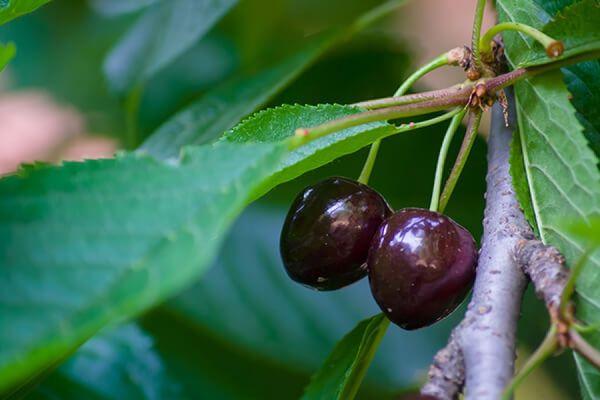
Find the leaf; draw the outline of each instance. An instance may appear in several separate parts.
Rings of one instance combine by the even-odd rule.
[[[576,116],[575,110],[569,100],[569,94],[558,72],[551,72],[517,84],[515,90],[517,99],[519,126],[525,171],[531,196],[531,203],[541,239],[546,243],[556,246],[566,258],[568,264],[575,263],[586,247],[586,240],[564,229],[564,221],[584,220],[588,223],[600,214],[600,173],[597,165],[598,159],[589,147],[583,133],[583,129]],[[600,256],[596,252],[589,260],[577,283],[578,317],[587,322],[600,317]],[[546,13],[532,3],[512,0],[501,0],[497,2],[501,20],[511,20],[538,26],[542,23],[535,18]],[[527,51],[530,45],[519,36],[504,37],[508,59],[513,60],[520,58],[519,52]],[[589,382],[588,368],[579,367],[580,380],[585,383],[582,388],[588,398],[597,398],[600,394],[597,390],[597,383]],[[578,359],[578,365],[583,366],[586,362]],[[526,194],[520,194],[519,200],[526,198]],[[598,347],[600,342],[595,340],[594,345]]]
[[[237,0],[169,0],[162,1],[148,9],[144,13],[118,44],[111,51],[104,62],[104,71],[112,88],[118,92],[125,92],[146,81],[181,55],[195,43],[235,4]]]
[[[137,324],[131,323],[98,335],[85,344],[61,366],[47,377],[27,398],[32,399],[132,399],[193,399],[197,398],[218,399],[297,399],[310,376],[284,366],[268,362],[221,341],[182,321],[177,315],[163,312],[153,312]]]
[[[89,0],[90,4],[95,11],[106,16],[113,17],[131,13],[144,9],[160,1],[161,0]]]
[[[575,111],[569,101],[567,91],[557,72],[550,75],[541,76],[517,85],[518,110],[526,168],[537,223],[542,241],[557,247],[565,257],[569,265],[573,264],[586,248],[586,240],[562,228],[564,220],[583,220],[588,221],[600,214],[600,175],[597,165],[597,159],[589,147],[582,133],[582,128],[575,116]],[[595,315],[600,315],[600,291],[598,287],[600,267],[600,258],[597,253],[590,258],[577,283],[578,303],[577,307],[578,313],[590,307]]]
[[[18,17],[31,12],[35,11],[36,9],[49,2],[51,0],[0,0],[0,26]]]
[[[157,348],[164,357],[167,368],[178,379],[185,391],[188,399],[263,399],[268,400],[297,399],[309,378],[308,374],[292,365],[273,362],[232,342],[226,342],[218,333],[214,335],[194,324],[189,324],[189,320],[177,313],[170,313],[162,309],[143,319],[142,324],[155,339]]]
[[[168,120],[151,135],[141,147],[141,149],[159,157],[164,158],[176,156],[182,146],[189,144],[202,144],[210,142],[217,138],[225,131],[231,128],[243,118],[265,103],[275,94],[280,91],[286,86],[339,39],[340,33],[336,31],[320,35],[299,51],[257,74],[237,76],[227,81],[210,91],[197,101]]]
[[[582,388],[582,400],[594,400],[598,398],[595,394],[600,393],[600,374],[595,367],[587,362],[583,357],[578,354],[574,354],[578,371],[578,376],[580,384]],[[597,343],[600,342],[598,338],[593,342]]]
[[[362,111],[358,108],[350,106],[324,104],[316,106],[286,105],[262,111],[248,118],[223,135],[221,142],[248,143],[268,143],[280,141],[292,136],[297,128],[315,126],[328,121],[350,115]],[[272,187],[280,183],[294,178],[309,170],[316,168],[343,155],[352,153],[380,138],[386,137],[401,131],[410,131],[408,125],[404,128],[397,128],[385,122],[374,122],[350,128],[317,139],[287,154],[280,162],[269,182]]]
[[[595,216],[586,221],[570,221],[565,224],[565,229],[569,231],[573,234],[580,237],[588,242],[590,246],[596,246],[600,245],[600,216]]]
[[[595,60],[578,64],[562,70],[564,74],[565,79],[569,92],[573,94],[572,103],[578,112],[577,117],[585,129],[586,137],[597,156],[600,156],[600,108],[596,106],[600,103],[600,61]]]
[[[184,399],[181,384],[166,371],[162,355],[157,352],[152,337],[135,324],[128,324],[97,336],[85,344],[70,358],[46,379],[28,398],[49,399],[147,399]]]
[[[517,199],[522,209],[527,220],[531,223],[536,235],[539,235],[533,208],[531,202],[531,195],[529,189],[523,157],[523,153],[520,135],[518,130],[512,133],[514,134],[511,140],[510,157],[510,172]]]
[[[4,69],[9,62],[13,59],[16,53],[16,47],[14,43],[10,42],[6,44],[4,44],[0,43],[0,72]]]
[[[359,17],[345,29],[329,30],[312,38],[310,42],[301,49],[257,74],[236,76],[213,89],[191,105],[168,120],[153,133],[140,148],[159,157],[164,158],[176,156],[183,145],[192,144],[203,144],[217,139],[223,132],[237,124],[240,120],[265,103],[273,96],[284,88],[317,59],[332,47],[372,23],[387,12],[403,4],[404,0],[391,0]]]
[[[354,398],[373,357],[378,345],[386,331],[389,322],[383,314],[379,314],[360,323],[338,343],[322,367],[311,380],[302,399],[306,400],[317,399],[337,399],[350,400]]]
[[[515,42],[517,35],[524,43],[519,50],[511,52],[509,58],[515,67],[525,67],[544,64],[560,59],[568,58],[583,53],[600,50],[600,31],[597,27],[596,21],[600,20],[600,2],[596,0],[582,0],[564,8],[549,22],[543,27],[542,31],[557,40],[562,41],[565,47],[565,51],[560,57],[552,59],[548,58],[540,44],[532,45],[533,41],[520,33],[508,32],[504,35],[509,37],[509,41]],[[528,10],[528,2],[523,2],[518,8],[512,7],[509,12],[505,6],[503,12],[515,18],[520,18],[521,13],[525,14]],[[539,26],[541,21],[535,19],[535,27]],[[536,15],[530,15],[528,19],[536,18]],[[526,52],[523,46],[529,47]]]
[[[65,355],[91,336],[106,323],[133,315],[180,289],[204,270],[212,259],[228,227],[281,156],[282,146],[278,144],[240,145],[224,143],[217,145],[189,149],[177,165],[159,162],[147,156],[125,154],[114,159],[65,164],[61,167],[27,169],[19,175],[0,180],[0,253],[4,254],[0,277],[0,375],[0,392]]]

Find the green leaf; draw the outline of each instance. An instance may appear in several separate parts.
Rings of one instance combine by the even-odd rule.
[[[552,72],[522,82],[516,85],[517,108],[524,166],[530,193],[531,204],[541,239],[546,243],[556,246],[566,258],[568,264],[574,263],[586,248],[586,240],[564,228],[565,222],[582,220],[589,223],[600,215],[600,173],[597,165],[598,159],[590,148],[569,98],[569,93],[559,72]],[[589,260],[577,282],[577,307],[578,317],[587,322],[600,319],[600,255],[596,252]],[[498,0],[500,19],[522,22],[538,27],[541,23],[537,18],[548,14],[533,3],[513,0]],[[531,50],[531,44],[518,35],[505,35],[507,57],[514,62],[522,58],[524,53]],[[591,376],[585,361],[577,359],[583,391],[588,398],[596,398],[600,396],[597,382],[590,382]],[[562,15],[569,15],[578,2],[569,9],[564,10]],[[527,194],[523,193],[519,195],[520,202],[527,198]],[[593,345],[600,348],[600,341],[596,340]],[[590,2],[583,1],[584,6]]]
[[[143,155],[123,155],[114,159],[65,164],[61,167],[27,169],[19,175],[0,179],[0,253],[5,254],[0,272],[0,365],[0,392],[63,357],[107,323],[133,315],[180,289],[204,270],[212,259],[228,227],[281,157],[282,144],[241,145],[222,143],[217,145],[188,149],[179,163],[163,163]]]
[[[566,83],[568,87],[569,92],[573,95],[572,102],[577,111],[577,117],[585,129],[586,137],[597,156],[600,156],[600,107],[596,106],[600,103],[600,61],[596,60],[578,64],[562,70],[564,74]]]
[[[103,15],[111,17],[132,13],[143,9],[151,5],[156,3],[161,0],[90,0],[90,4],[95,11]]]
[[[284,366],[266,361],[255,355],[241,350],[230,343],[225,343],[192,325],[188,324],[177,315],[163,312],[153,312],[136,324],[128,324],[95,337],[85,344],[62,365],[49,375],[27,398],[32,399],[115,399],[193,399],[197,398],[218,399],[297,399],[302,392],[303,387],[309,379],[309,375]]]
[[[118,92],[125,92],[137,85],[146,81],[181,55],[209,31],[220,18],[235,4],[237,0],[170,0],[161,2],[149,8],[130,29],[123,38],[111,51],[104,63],[104,71],[112,88]]]
[[[562,41],[565,47],[565,51],[559,58],[549,59],[543,48],[538,44],[533,45],[532,40],[520,33],[510,32],[504,33],[511,43],[518,42],[517,35],[521,41],[528,43],[517,45],[521,46],[510,53],[509,58],[515,67],[525,67],[544,64],[560,59],[568,58],[583,53],[600,50],[600,31],[597,26],[597,22],[600,18],[600,2],[596,0],[582,0],[564,8],[549,22],[541,28],[543,32],[557,40]],[[529,11],[530,3],[524,0],[520,5],[503,7],[503,13],[522,22],[521,18]],[[534,19],[532,26],[540,28],[541,22],[536,15],[529,15],[527,19]],[[512,4],[505,1],[498,3],[507,4]]]
[[[128,324],[100,335],[87,342],[71,357],[55,371],[50,374],[27,398],[34,399],[163,399],[179,399],[184,398],[181,385],[165,368],[165,361],[155,347],[153,338],[135,324]]]
[[[561,79],[561,75],[557,72],[520,83],[516,88],[518,103],[519,123],[522,134],[522,144],[532,203],[541,239],[546,243],[556,246],[566,258],[569,265],[573,264],[581,255],[586,248],[586,240],[564,229],[564,220],[583,220],[588,222],[600,214],[600,173],[597,166],[597,158],[589,147],[568,97],[568,93]],[[600,292],[598,284],[600,280],[600,256],[596,253],[589,260],[578,280],[577,287],[578,313],[586,313],[588,308],[595,310],[591,313],[600,316]]]
[[[515,131],[511,140],[510,159],[510,172],[517,199],[524,213],[526,218],[531,224],[536,234],[539,235],[533,208],[531,202],[531,195],[529,189],[523,157],[522,145],[519,131]]]
[[[578,236],[583,239],[587,240],[590,246],[596,246],[600,245],[600,216],[593,216],[587,221],[575,221],[577,222],[570,221],[565,224],[565,229],[569,230],[573,234]]]
[[[338,343],[321,368],[313,377],[302,398],[306,400],[317,399],[335,399],[352,400],[356,394],[378,346],[386,331],[389,322],[383,314],[379,314],[360,323]]]
[[[227,81],[210,91],[197,101],[168,120],[151,135],[141,147],[141,149],[161,158],[173,157],[177,155],[181,147],[190,144],[202,144],[210,142],[216,139],[225,131],[231,128],[243,118],[265,103],[274,95],[285,87],[338,40],[341,35],[336,31],[320,35],[299,51],[257,74],[237,76]]]
[[[597,400],[597,393],[600,393],[600,374],[597,369],[586,361],[583,357],[578,354],[574,354],[578,371],[578,376],[581,388],[582,388],[582,400]],[[598,337],[592,342],[596,343],[600,343],[600,337]]]
[[[291,137],[297,128],[315,126],[331,120],[350,115],[361,111],[358,107],[325,104],[316,106],[286,105],[258,112],[245,120],[223,135],[221,142],[248,143],[266,143],[277,142]],[[352,153],[380,138],[389,136],[399,131],[409,131],[408,126],[402,130],[384,122],[375,122],[350,128],[322,137],[286,154],[281,160],[270,180],[270,186],[275,186],[279,183],[293,179],[306,171],[314,169],[343,155]]]
[[[140,148],[162,158],[176,156],[182,146],[189,144],[202,144],[215,140],[226,130],[231,128],[243,118],[265,103],[273,96],[284,88],[317,59],[333,46],[367,26],[391,10],[403,4],[405,0],[390,0],[361,16],[346,28],[330,30],[316,36],[300,50],[256,74],[249,75],[245,74],[234,77],[213,89],[191,105],[168,120],[153,133]]]
[[[6,44],[4,44],[0,43],[0,72],[4,69],[9,62],[13,59],[16,53],[16,47],[14,43],[10,42]]]
[[[0,0],[0,26],[16,18],[25,14],[30,13],[36,10],[36,9],[49,2],[51,0]]]
[[[142,321],[144,328],[153,335],[157,348],[163,356],[168,371],[175,376],[183,388],[187,399],[262,399],[268,400],[297,399],[309,378],[308,374],[292,365],[273,362],[234,343],[224,341],[219,333],[212,334],[195,324],[189,324],[189,320],[180,314],[167,312],[163,309],[151,314]]]

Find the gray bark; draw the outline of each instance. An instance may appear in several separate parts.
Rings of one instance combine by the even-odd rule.
[[[429,380],[423,388],[421,393],[431,395],[442,400],[456,399],[464,380],[464,391],[467,400],[498,400],[514,373],[516,330],[522,296],[527,281],[524,272],[515,260],[514,251],[519,242],[533,238],[533,233],[524,216],[516,199],[509,170],[510,143],[513,127],[505,127],[502,108],[497,103],[492,110],[492,124],[488,142],[488,163],[486,205],[483,225],[484,231],[472,298],[464,319],[455,329],[446,348],[439,352],[430,370]],[[515,114],[513,98],[509,94],[509,115],[514,119]]]

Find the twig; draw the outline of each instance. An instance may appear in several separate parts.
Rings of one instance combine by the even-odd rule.
[[[554,247],[545,245],[541,241],[532,239],[525,239],[518,242],[515,252],[515,259],[532,281],[536,290],[537,296],[543,299],[548,309],[557,311],[561,301],[561,297],[567,282],[569,274],[564,265],[565,261],[563,256]]]
[[[497,400],[513,376],[514,366],[516,329],[521,299],[526,283],[526,277],[513,258],[513,251],[519,240],[532,237],[532,232],[524,217],[516,199],[509,170],[509,152],[512,128],[505,128],[501,106],[494,105],[488,148],[487,194],[482,245],[473,293],[465,318],[452,334],[449,344],[438,355],[449,352],[453,355],[445,357],[448,361],[434,368],[442,372],[446,380],[430,379],[421,392],[445,400],[455,399],[459,390],[456,385],[441,385],[440,381],[450,380],[453,371],[465,370],[465,389],[466,399]],[[509,101],[514,116],[514,101],[510,95]]]
[[[428,395],[440,400],[451,400],[455,399],[461,390],[464,383],[465,375],[465,365],[462,352],[459,343],[456,337],[459,333],[461,326],[460,324],[453,332],[450,337],[448,344],[437,353],[429,370],[427,383],[423,387],[421,391],[422,394]]]

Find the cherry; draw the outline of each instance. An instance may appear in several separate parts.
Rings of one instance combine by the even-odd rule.
[[[281,235],[280,244],[281,255],[288,275],[295,281],[319,290],[333,290],[350,284],[366,276],[366,261],[370,244],[373,236],[381,224],[392,212],[388,205],[381,195],[366,185],[346,178],[332,177],[304,189],[295,199],[287,215]]]
[[[474,239],[468,231],[448,217],[436,212],[423,209],[407,208],[396,212],[382,224],[373,239],[368,258],[369,278],[372,293],[377,303],[390,320],[401,327],[410,330],[427,326],[443,318],[453,311],[462,301],[470,289],[474,280],[477,257],[477,249]]]

